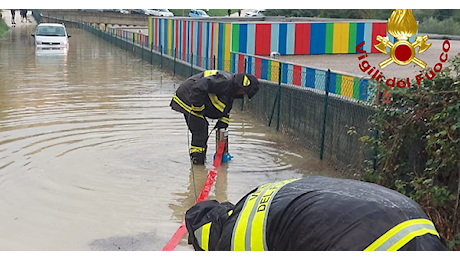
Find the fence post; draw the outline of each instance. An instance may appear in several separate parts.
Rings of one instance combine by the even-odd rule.
[[[129,47],[129,40],[127,35],[125,32],[125,35],[124,40],[125,38],[124,43],[125,43],[124,46],[125,44],[125,49],[128,53]]]
[[[163,59],[163,47],[164,46],[160,45],[160,66],[162,69]]]
[[[326,131],[327,112],[328,104],[328,100],[330,80],[330,70],[328,69],[326,76],[325,96],[324,106],[323,121],[321,133],[320,153],[320,160],[324,159],[323,158],[324,152],[325,130]]]
[[[132,43],[133,47],[132,50],[134,54],[135,52],[135,42],[134,33],[133,36],[133,42]]]
[[[281,89],[282,75],[282,67],[280,62],[279,64],[279,72],[278,77],[279,75],[278,84],[279,85],[278,87],[277,96],[276,94],[272,109],[271,114],[269,120],[268,126],[271,126],[271,124],[273,117],[276,103],[279,102],[279,98]],[[278,123],[277,128],[279,128],[279,120]],[[279,116],[279,110],[278,112],[278,118]]]
[[[154,47],[153,43],[152,41],[150,53],[151,56],[150,59],[151,57],[150,62],[153,66],[153,45]]]
[[[279,131],[280,123],[280,111],[281,95],[282,88],[281,87],[281,79],[282,77],[281,72],[281,68],[279,71],[279,81],[278,96],[277,94],[278,99],[277,108],[277,123],[276,130]]]
[[[145,59],[144,58],[144,43],[142,39],[141,41],[141,60]]]
[[[214,71],[216,68],[216,57],[217,56],[213,55],[213,67],[212,65]]]
[[[173,75],[175,75],[176,69],[176,60],[177,52],[177,48],[174,48],[174,60],[173,71]]]
[[[193,53],[189,54],[191,55],[190,62],[190,76],[194,75],[193,74]]]
[[[247,58],[245,58],[244,61],[244,71],[242,72],[246,72],[247,70]]]

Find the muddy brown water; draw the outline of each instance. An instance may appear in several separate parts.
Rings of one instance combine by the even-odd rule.
[[[162,250],[182,221],[186,210],[193,205],[203,185],[215,151],[215,136],[211,134],[206,166],[191,168],[188,158],[188,135],[183,116],[170,109],[169,102],[181,79],[171,77],[136,57],[83,30],[68,28],[71,37],[68,52],[36,52],[31,35],[36,25],[27,25],[13,28],[0,39],[0,250]],[[236,202],[256,185],[277,180],[312,175],[336,176],[336,171],[301,148],[289,145],[282,136],[251,117],[233,112],[230,133],[230,152],[234,157],[232,161],[223,166],[208,199]],[[184,238],[175,250],[192,250]]]

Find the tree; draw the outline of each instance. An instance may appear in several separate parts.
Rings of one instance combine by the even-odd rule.
[[[314,17],[318,15],[319,10],[315,9],[267,9],[263,12],[265,16],[276,16],[295,17]]]
[[[373,18],[374,14],[374,11],[370,9],[322,9],[324,10],[320,10],[319,16],[322,17],[326,18],[330,18],[359,19],[366,19]]]

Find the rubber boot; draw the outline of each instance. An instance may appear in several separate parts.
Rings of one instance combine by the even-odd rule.
[[[198,165],[204,165],[205,161],[205,154],[203,153],[193,153],[191,154],[190,155],[191,159],[193,164]]]

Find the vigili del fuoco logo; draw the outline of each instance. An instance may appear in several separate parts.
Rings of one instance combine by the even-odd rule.
[[[365,58],[368,56],[365,51],[360,49],[365,43],[364,41],[356,47],[356,52],[365,54],[358,57],[361,62],[358,67],[378,82],[383,75],[382,70],[392,63],[403,66],[413,63],[419,66],[420,68],[425,69],[427,65],[424,61],[416,57],[416,54],[422,53],[426,51],[431,47],[431,43],[427,43],[429,35],[417,36],[413,42],[409,42],[409,38],[413,36],[417,33],[417,23],[414,17],[411,9],[395,9],[389,18],[387,24],[387,32],[397,40],[394,43],[390,41],[389,36],[383,37],[379,35],[376,37],[379,42],[379,44],[373,46],[382,53],[389,54],[390,57],[378,64],[379,69],[369,63]],[[450,42],[446,39],[442,45],[442,51],[439,57],[439,62],[434,65],[432,69],[425,73],[421,73],[415,76],[416,83],[420,86],[421,80],[425,78],[431,80],[442,68],[442,64],[446,62],[448,58],[448,52],[450,48]],[[402,79],[393,78],[386,78],[385,84],[390,87],[397,87],[399,88],[410,87],[410,78]]]

